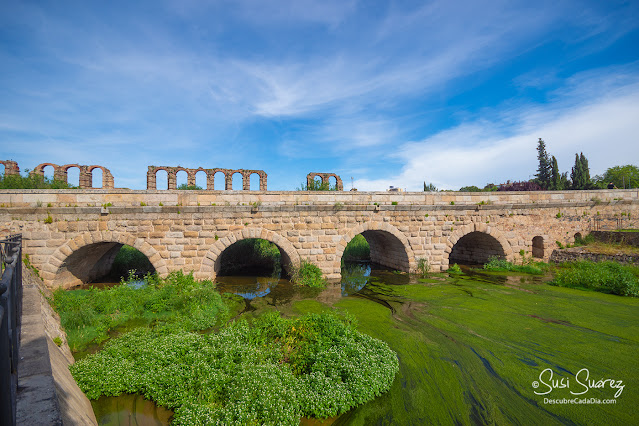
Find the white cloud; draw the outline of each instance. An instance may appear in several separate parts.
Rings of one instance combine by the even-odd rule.
[[[575,106],[572,98],[565,106],[566,98],[562,98],[546,107],[536,106],[509,112],[510,119],[516,121],[512,127],[504,129],[498,121],[476,120],[436,134],[421,141],[402,144],[399,150],[404,163],[399,173],[385,178],[369,180],[358,180],[355,185],[361,190],[383,190],[392,185],[413,190],[421,190],[424,182],[431,182],[441,189],[456,189],[468,185],[482,186],[488,183],[502,183],[508,180],[527,180],[535,174],[537,165],[536,152],[536,142],[540,136],[544,139],[548,152],[557,158],[561,171],[569,171],[574,163],[574,154],[582,152],[588,159],[592,175],[603,173],[607,167],[637,162],[639,155],[639,82],[618,87],[610,92],[598,93],[598,97],[593,98],[595,83],[590,81],[579,86],[587,96],[583,98],[581,105]]]

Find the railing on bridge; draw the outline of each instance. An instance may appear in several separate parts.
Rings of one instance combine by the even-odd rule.
[[[17,368],[18,364],[19,335],[18,330],[20,319],[22,283],[22,236],[18,234],[0,240],[0,271],[2,277],[0,283],[0,425],[16,425]]]
[[[590,223],[590,231],[609,231],[627,229],[639,229],[639,219],[630,216],[630,213],[626,214],[622,214],[613,216],[597,216],[593,217]]]

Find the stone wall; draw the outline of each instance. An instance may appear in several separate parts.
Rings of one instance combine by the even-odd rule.
[[[637,247],[639,247],[639,232],[627,232],[605,231],[591,231],[590,234],[592,234],[596,240],[608,243],[623,243]]]
[[[241,175],[243,184],[242,190],[246,191],[250,191],[250,181],[251,175],[256,174],[259,176],[259,191],[267,191],[267,174],[262,170],[228,169],[215,168],[207,169],[203,168],[193,169],[180,167],[158,166],[149,166],[147,173],[147,190],[157,190],[157,172],[163,169],[167,174],[167,186],[168,190],[173,190],[177,189],[177,172],[184,171],[187,175],[187,186],[196,186],[196,176],[198,172],[203,172],[206,176],[206,190],[215,190],[214,183],[216,173],[223,173],[225,181],[225,186],[224,190],[232,190],[233,175],[237,173]]]
[[[219,256],[231,244],[245,238],[264,238],[276,244],[292,265],[305,258],[320,266],[328,278],[339,278],[341,258],[347,244],[356,234],[361,234],[370,242],[372,260],[403,271],[415,271],[420,258],[427,260],[433,271],[447,270],[451,254],[461,248],[472,261],[491,250],[511,260],[519,256],[520,249],[532,254],[534,238],[538,243],[534,254],[544,260],[550,257],[549,247],[555,246],[555,241],[570,245],[578,232],[584,235],[598,226],[616,226],[618,217],[639,217],[639,198],[636,190],[542,192],[536,193],[443,193],[289,192],[219,191],[29,190],[0,190],[0,233],[22,232],[25,252],[39,269],[47,285],[73,286],[91,277],[97,262],[101,263],[113,247],[122,244],[134,246],[146,255],[161,276],[178,269],[193,271],[198,278],[211,278],[216,275]]]
[[[549,260],[556,263],[569,262],[583,260],[588,260],[596,262],[607,261],[612,261],[627,264],[635,264],[639,265],[639,255],[631,255],[623,254],[611,255],[592,253],[585,251],[580,247],[560,250],[554,249]]]

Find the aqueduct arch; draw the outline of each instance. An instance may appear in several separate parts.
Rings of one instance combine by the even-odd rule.
[[[102,189],[114,189],[114,179],[109,169],[98,165],[90,165],[68,164],[62,166],[52,163],[42,163],[35,167],[31,173],[35,175],[44,176],[44,170],[48,165],[54,168],[54,179],[63,182],[68,183],[68,170],[71,168],[78,168],[80,172],[79,179],[79,189],[89,189],[93,188],[93,183],[92,174],[93,170],[98,169],[102,170]]]
[[[502,233],[498,230],[485,224],[477,223],[463,226],[451,234],[447,241],[447,246],[445,250],[446,256],[445,262],[452,263],[486,263],[490,257],[495,256],[512,261],[513,257],[512,248]]]
[[[267,191],[267,174],[262,170],[232,169],[212,168],[208,169],[200,167],[196,169],[185,168],[180,166],[175,167],[165,166],[148,166],[147,177],[147,190],[157,190],[157,172],[161,170],[167,173],[168,184],[167,189],[172,190],[177,189],[177,173],[183,171],[187,173],[187,186],[196,186],[196,176],[198,172],[204,172],[206,175],[206,190],[215,190],[215,173],[223,173],[225,184],[224,190],[232,190],[233,175],[237,173],[242,176],[242,190],[250,190],[250,176],[256,173],[259,177],[259,191]]]
[[[198,274],[198,278],[203,279],[210,279],[215,277],[220,270],[221,256],[222,252],[236,242],[244,239],[257,238],[269,241],[277,246],[281,254],[281,263],[283,268],[287,273],[291,273],[291,267],[299,266],[300,262],[300,257],[292,243],[288,240],[275,232],[261,228],[245,228],[229,234],[215,242],[204,257]]]
[[[104,275],[110,270],[117,253],[124,244],[129,245],[137,249],[147,257],[157,273],[161,276],[166,276],[169,272],[162,257],[153,247],[142,239],[123,232],[97,231],[83,233],[68,241],[54,252],[42,273],[44,278],[56,283],[56,285],[65,288],[73,287],[93,280]]]
[[[341,260],[347,244],[358,234],[362,234],[369,244],[370,250],[371,261],[384,266],[406,272],[416,271],[416,259],[410,243],[405,235],[395,227],[385,222],[370,221],[359,225],[349,231],[342,238],[337,245],[335,259],[338,270],[341,265]]]
[[[307,187],[311,187],[315,177],[320,177],[323,184],[330,185],[330,177],[334,177],[336,181],[336,191],[343,191],[343,183],[341,179],[337,174],[331,173],[322,173],[312,172],[307,175]]]

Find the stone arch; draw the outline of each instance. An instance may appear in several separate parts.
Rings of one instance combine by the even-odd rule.
[[[312,172],[307,175],[307,186],[311,186],[316,177],[320,177],[323,184],[331,185],[330,184],[329,178],[333,176],[336,180],[336,191],[343,191],[343,183],[341,179],[337,174],[331,173],[324,173]]]
[[[149,260],[158,275],[167,276],[169,272],[164,260],[154,247],[149,244],[143,239],[124,232],[108,231],[97,231],[93,232],[85,232],[68,241],[57,249],[50,257],[48,263],[43,270],[43,277],[50,287],[57,286],[68,288],[81,284],[83,280],[69,271],[67,260],[75,253],[84,248],[100,245],[101,247],[93,252],[92,258],[96,261],[109,254],[116,246],[118,250],[123,245],[130,245],[144,254]],[[95,273],[102,272],[95,269],[95,265],[90,260],[87,265],[79,265],[77,269],[84,279],[90,278]]]
[[[201,167],[197,168],[199,169],[194,169],[193,172],[193,185],[195,186],[199,186],[204,190],[208,190],[209,188],[208,170],[205,169]],[[204,182],[203,186],[198,185],[198,176],[200,173],[204,173]]]
[[[34,168],[31,174],[40,176],[44,178],[45,174],[44,168],[51,166],[54,170],[53,179],[67,182],[66,177],[66,172],[61,169],[59,165],[52,163],[41,163]]]
[[[78,164],[67,164],[65,165],[59,166],[58,172],[62,180],[68,184],[69,184],[69,170],[77,168],[78,170],[78,180],[77,187],[83,189],[91,188],[91,185],[87,186],[86,177],[86,166],[82,166]],[[75,181],[69,185],[75,186]],[[75,171],[71,174],[75,176]]]
[[[487,261],[488,257],[495,255],[506,259],[512,261],[513,257],[512,248],[503,234],[497,229],[488,225],[480,223],[473,223],[461,227],[452,233],[447,240],[444,259],[444,268],[450,263],[451,258],[451,254],[456,245],[458,249],[463,249],[467,252],[460,255],[462,261],[469,261],[480,263]],[[476,244],[481,244],[484,246],[477,249]],[[459,247],[458,243],[464,245]]]
[[[533,237],[532,242],[532,256],[535,258],[544,258],[545,252],[545,240],[543,236],[537,236]]]
[[[219,262],[223,251],[236,242],[244,239],[255,238],[259,238],[269,241],[277,246],[280,250],[282,267],[289,273],[291,266],[298,266],[300,263],[300,257],[292,243],[288,240],[275,232],[261,228],[244,228],[244,229],[233,232],[220,239],[213,244],[204,257],[197,277],[210,279],[215,278],[219,269]]]
[[[342,238],[339,242],[336,249],[336,257],[335,261],[338,269],[347,244],[358,234],[362,234],[369,244],[371,251],[371,261],[395,269],[406,272],[414,272],[416,269],[416,261],[414,253],[408,238],[399,230],[386,222],[369,221],[361,224],[349,230]]]
[[[108,168],[98,165],[91,165],[87,167],[87,172],[90,179],[91,187],[93,187],[93,171],[96,169],[100,169],[102,172],[102,189],[114,189],[114,179],[112,174]]]

